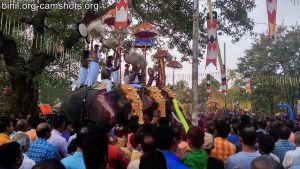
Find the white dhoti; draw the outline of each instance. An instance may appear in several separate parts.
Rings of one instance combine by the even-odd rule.
[[[99,73],[99,63],[93,62],[92,61],[89,65],[88,73],[87,78],[85,84],[86,85],[89,87],[94,86],[92,85],[96,84]]]
[[[121,71],[118,70],[113,72],[112,71],[113,83],[115,84],[119,84],[120,82],[120,73],[119,72]]]
[[[124,82],[125,84],[129,84],[129,75],[125,75],[124,78]]]
[[[112,87],[112,83],[111,80],[107,79],[102,79],[101,83],[105,84],[106,86],[106,88],[107,92],[111,91]]]
[[[76,83],[76,87],[78,88],[84,85],[85,85],[85,84],[87,77],[88,73],[88,69],[87,69],[83,67],[81,67],[79,71],[79,75],[78,79]]]

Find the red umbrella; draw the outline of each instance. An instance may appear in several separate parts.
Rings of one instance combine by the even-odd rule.
[[[158,77],[156,82],[156,86],[158,87],[162,87],[163,85],[163,88],[166,84],[165,67],[165,62],[164,58],[169,58],[171,56],[170,53],[166,50],[160,50],[156,52],[153,57],[154,58],[158,60],[157,65],[158,63]]]
[[[109,26],[114,26],[115,24],[116,10],[115,8],[110,10],[102,17],[102,22],[108,25]],[[128,24],[129,26],[131,22],[131,18],[129,17],[128,17]]]
[[[183,67],[180,62],[176,61],[176,58],[174,58],[174,60],[168,62],[167,67],[174,68],[173,71],[173,87],[175,83],[174,81],[175,77],[174,79],[175,71],[176,68],[179,69]]]
[[[139,38],[152,38],[156,36],[157,36],[158,33],[154,26],[150,24],[146,23],[143,23],[139,25],[133,30],[135,31],[133,31],[135,36]]]

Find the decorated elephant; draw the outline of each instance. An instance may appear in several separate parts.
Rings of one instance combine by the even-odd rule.
[[[71,122],[78,122],[87,119],[99,123],[123,124],[131,116],[136,114],[139,118],[139,123],[141,124],[150,122],[153,117],[165,117],[170,120],[171,123],[182,123],[186,118],[181,114],[179,106],[176,102],[172,93],[172,91],[166,88],[149,87],[138,90],[129,85],[123,84],[119,86],[115,86],[111,92],[106,92],[105,86],[98,86],[97,89],[89,89],[81,88],[66,95],[61,105],[64,116]]]
[[[110,92],[106,92],[105,87],[100,87],[97,89],[91,89],[81,88],[77,90],[73,91],[66,95],[63,101],[61,106],[63,115],[71,122],[78,122],[87,119],[99,123],[103,122],[108,123],[117,124],[115,123],[121,124],[132,115],[133,106],[132,100],[128,99],[128,97],[121,88],[117,86],[112,89],[114,90]],[[144,112],[152,112],[153,104],[153,100],[148,96],[142,93],[139,97],[143,100],[141,104],[143,105],[142,110]]]

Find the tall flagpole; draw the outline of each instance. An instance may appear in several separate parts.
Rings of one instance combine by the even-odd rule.
[[[225,79],[226,77],[226,72],[227,74],[226,68],[227,70],[226,65],[226,44],[224,41],[224,69]],[[227,80],[226,78],[226,82],[225,86],[226,84],[226,88],[225,91],[226,89],[225,97],[225,101],[224,106],[226,110],[227,106]]]
[[[198,51],[199,27],[199,0],[194,0],[193,19],[193,49],[192,68],[192,89],[193,93],[192,108],[192,113],[194,114],[198,112],[197,107],[198,109],[198,55],[199,55]]]

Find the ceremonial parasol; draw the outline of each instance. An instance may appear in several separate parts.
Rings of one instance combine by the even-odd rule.
[[[158,33],[154,26],[150,24],[147,23],[143,23],[139,25],[134,29],[134,35],[139,38],[152,38],[156,36],[157,36]]]
[[[173,87],[175,83],[174,81],[175,77],[174,79],[175,71],[176,68],[179,69],[183,67],[179,61],[178,60],[177,62],[175,57],[174,60],[169,61],[167,65],[167,67],[174,68],[173,71]]]
[[[156,82],[156,86],[159,87],[164,86],[166,85],[165,68],[165,63],[164,58],[167,58],[167,60],[172,57],[171,56],[170,53],[166,50],[160,50],[156,52],[153,57],[154,58],[158,60],[157,65],[158,63],[158,78]]]
[[[152,40],[158,33],[154,26],[150,24],[146,23],[142,23],[135,28],[133,32],[137,39],[135,44],[139,44],[138,45],[134,45],[139,48],[144,48],[145,60],[146,62],[146,52],[149,47],[153,46],[153,40]],[[146,77],[147,67],[146,64],[143,72],[144,74],[144,85],[146,85],[147,78]],[[140,44],[136,43],[138,42],[142,43]],[[150,44],[152,45],[147,45]]]

